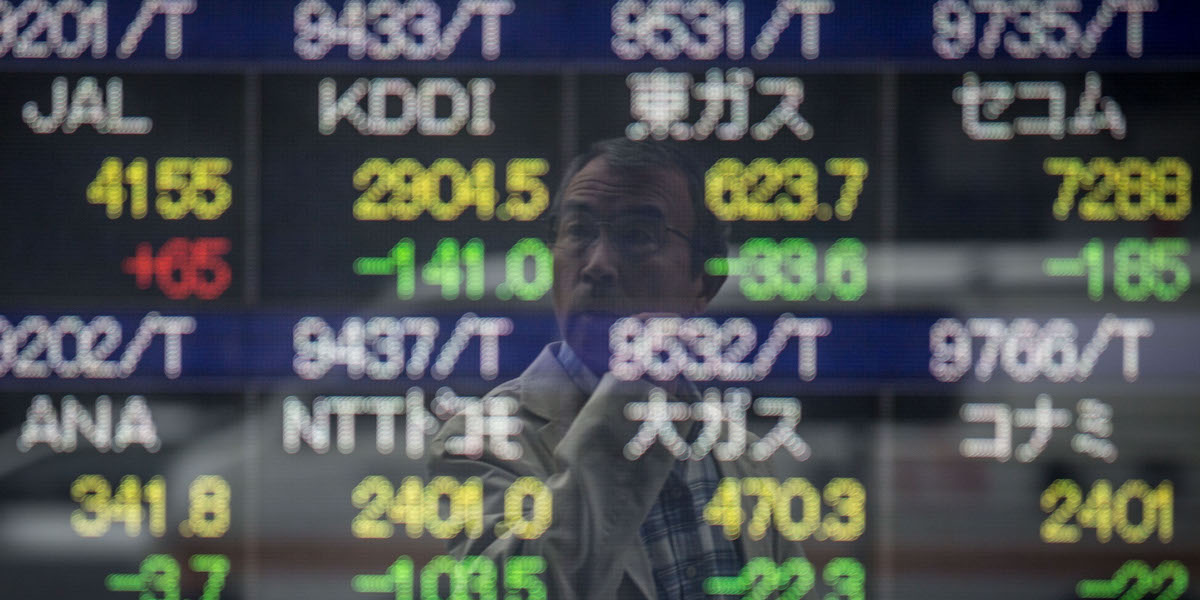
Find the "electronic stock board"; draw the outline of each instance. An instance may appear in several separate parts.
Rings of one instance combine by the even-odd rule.
[[[8,598],[423,598],[553,598],[540,574],[548,555],[483,564],[449,556],[446,541],[480,535],[478,485],[426,472],[430,441],[446,420],[464,412],[493,424],[469,434],[464,453],[505,443],[506,408],[480,400],[497,383],[516,377],[556,335],[551,302],[553,250],[543,218],[569,159],[603,138],[672,140],[703,167],[705,206],[733,230],[727,257],[703,265],[728,281],[703,316],[627,322],[613,332],[614,373],[690,379],[718,407],[717,432],[739,423],[763,437],[747,450],[774,470],[771,480],[724,480],[704,512],[725,537],[782,535],[805,546],[800,562],[747,564],[740,577],[712,578],[705,590],[738,598],[1196,598],[1188,574],[1200,571],[1200,303],[1192,287],[1192,171],[1200,162],[1200,6],[1184,0],[940,0],[936,1],[542,0],[0,0],[0,596]],[[504,523],[532,540],[547,530],[548,487],[535,479],[517,489]],[[725,510],[752,499],[753,511]]]

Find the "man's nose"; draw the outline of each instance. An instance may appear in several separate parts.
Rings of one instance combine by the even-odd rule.
[[[610,287],[616,284],[620,259],[620,254],[607,231],[603,231],[584,251],[584,265],[581,272],[582,278],[595,287]]]

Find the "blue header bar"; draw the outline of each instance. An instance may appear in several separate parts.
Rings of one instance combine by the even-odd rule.
[[[242,63],[290,63],[327,62],[343,64],[477,63],[630,64],[631,68],[662,64],[794,64],[847,61],[891,61],[929,65],[963,61],[1082,63],[1097,60],[1195,59],[1200,56],[1200,42],[1193,29],[1200,21],[1200,3],[1178,0],[953,0],[895,2],[888,0],[784,0],[757,2],[734,0],[626,0],[603,2],[537,0],[146,0],[14,0],[0,3],[0,63],[175,63],[192,61]]]
[[[930,386],[1035,383],[1039,385],[1091,382],[1103,385],[1194,380],[1200,373],[1195,357],[1177,352],[1200,336],[1200,321],[1191,316],[1019,317],[968,318],[930,313],[890,314],[798,314],[737,316],[717,315],[672,323],[670,319],[620,322],[612,329],[613,373],[625,379],[671,379],[682,376],[703,384],[730,387],[761,384],[800,393],[809,386],[859,387],[886,383]],[[474,382],[491,386],[519,375],[556,336],[554,320],[537,314],[477,315],[470,313],[420,316],[250,312],[226,314],[129,313],[61,315],[8,312],[0,317],[0,333],[11,348],[0,356],[0,390],[72,382],[86,386],[136,383],[203,385],[250,378],[267,385],[301,386],[402,385]],[[721,339],[719,356],[702,339]]]

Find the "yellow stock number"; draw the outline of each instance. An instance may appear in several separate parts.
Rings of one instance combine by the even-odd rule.
[[[124,523],[125,533],[131,537],[138,535],[146,515],[143,502],[149,504],[149,529],[152,535],[160,537],[165,533],[165,484],[161,476],[152,477],[143,487],[138,476],[128,475],[120,479],[115,492],[107,479],[99,475],[89,474],[78,477],[72,484],[70,490],[71,498],[81,506],[71,513],[70,522],[77,534],[83,537],[100,537],[109,531],[113,522]]]
[[[351,522],[352,535],[361,538],[390,538],[396,526],[402,526],[409,537],[418,538],[425,532],[438,539],[450,539],[462,534],[474,540],[484,534],[483,481],[473,476],[462,483],[448,476],[435,477],[425,484],[420,477],[407,477],[396,487],[385,477],[373,475],[363,479],[351,492],[351,500],[354,507],[361,509]],[[551,521],[552,499],[550,490],[540,481],[532,477],[522,477],[515,480],[505,492],[503,518],[496,526],[496,534],[501,537],[515,536],[520,539],[537,539],[548,529]]]
[[[749,477],[745,478],[723,478],[719,484],[713,498],[704,508],[703,515],[707,523],[724,528],[724,534],[729,539],[738,539],[744,524],[747,535],[756,540],[764,537],[773,522],[780,535],[791,541],[800,541],[812,537],[818,540],[853,541],[863,534],[865,527],[865,490],[860,482],[853,478],[833,478],[821,492],[804,478],[789,478],[781,482],[775,478]],[[742,496],[755,498],[747,520]],[[831,510],[822,517],[822,501]]]
[[[182,522],[179,528],[182,535],[189,537],[193,535],[206,538],[220,537],[228,531],[231,520],[231,492],[229,484],[222,477],[213,475],[203,475],[194,480],[189,487],[189,504],[188,519]]]
[[[232,204],[232,187],[225,179],[232,166],[230,159],[221,157],[165,157],[158,160],[154,168],[154,207],[163,219],[178,220],[190,214],[201,220],[214,220],[223,214]],[[138,219],[147,216],[151,193],[150,180],[151,173],[145,158],[137,157],[125,165],[120,158],[108,157],[103,160],[95,178],[87,185],[86,194],[89,203],[104,205],[108,219],[119,219],[123,214],[127,203],[131,217]]]
[[[811,160],[803,158],[790,158],[779,161],[767,158],[757,158],[746,164],[735,158],[721,158],[707,171],[705,179],[705,194],[707,206],[717,218],[727,221],[743,220],[754,221],[805,221],[813,219],[828,220],[832,217],[845,221],[851,218],[857,206],[869,170],[866,161],[860,158],[832,158],[825,162],[825,170],[830,175],[845,178],[836,201],[832,205],[818,202],[818,170]]]
[[[530,221],[538,217],[549,205],[550,191],[540,178],[549,172],[548,161],[538,158],[521,158],[507,161],[505,177],[506,200],[498,204],[498,194],[495,184],[495,164],[489,159],[474,160],[469,170],[456,160],[442,157],[426,167],[413,158],[403,158],[393,161],[381,158],[369,158],[355,171],[352,177],[354,188],[363,192],[354,202],[352,212],[356,220],[414,220],[426,212],[437,221],[447,221],[459,218],[469,206],[474,206],[478,220],[490,220],[494,215],[503,220]]]
[[[1114,531],[1121,540],[1128,543],[1143,543],[1157,530],[1159,540],[1164,543],[1172,541],[1174,531],[1173,484],[1165,480],[1153,489],[1144,480],[1128,480],[1114,492],[1112,484],[1104,479],[1095,481],[1086,495],[1075,481],[1067,479],[1057,479],[1041,495],[1040,504],[1043,511],[1050,514],[1040,527],[1041,540],[1048,543],[1073,543],[1081,541],[1083,527],[1094,529],[1098,541],[1105,543],[1112,539]]]
[[[151,536],[162,537],[166,531],[166,483],[162,476],[153,476],[143,485],[136,475],[123,476],[115,489],[105,477],[94,473],[78,476],[69,489],[71,497],[80,506],[70,514],[71,527],[82,537],[101,537],[109,531],[113,523],[123,523],[126,534],[131,537],[138,535],[145,520]],[[220,537],[229,530],[231,497],[229,484],[219,475],[202,475],[190,483],[188,498],[188,518],[180,524],[180,531],[184,536]]]
[[[1141,157],[1129,157],[1116,161],[1103,157],[1093,158],[1086,163],[1078,157],[1052,157],[1044,160],[1044,173],[1063,177],[1051,212],[1059,220],[1066,220],[1075,206],[1078,193],[1085,192],[1078,202],[1078,214],[1084,221],[1142,221],[1154,216],[1163,221],[1180,221],[1190,213],[1191,203],[1190,185],[1192,176],[1190,165],[1180,157],[1163,157],[1153,162]]]

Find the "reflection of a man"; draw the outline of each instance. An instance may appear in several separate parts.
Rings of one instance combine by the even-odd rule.
[[[717,462],[710,453],[701,460],[678,460],[658,443],[634,461],[623,455],[624,445],[636,435],[640,425],[623,414],[627,402],[644,402],[656,384],[680,402],[699,402],[696,387],[688,382],[622,382],[608,372],[609,326],[623,316],[691,316],[702,312],[724,281],[703,271],[705,259],[724,255],[728,228],[705,209],[702,176],[693,163],[667,145],[614,138],[597,144],[569,165],[551,211],[554,260],[554,309],[563,341],[549,344],[519,378],[496,387],[489,396],[509,396],[519,401],[522,431],[514,437],[521,447],[520,459],[506,461],[488,453],[476,460],[447,453],[445,439],[465,432],[462,417],[449,421],[433,443],[431,474],[483,479],[485,523],[480,539],[453,539],[450,549],[457,555],[487,555],[501,565],[508,556],[544,556],[547,570],[540,575],[550,598],[708,598],[703,585],[707,577],[737,575],[748,560],[762,555],[781,562],[802,552],[770,531],[763,539],[726,539],[720,528],[706,524],[702,513],[722,477],[767,476],[770,469],[743,456],[731,462]],[[521,540],[497,528],[504,515],[505,492],[516,479],[530,475],[546,483],[552,494],[551,526],[537,539]],[[681,421],[679,431],[691,440],[699,429]]]

